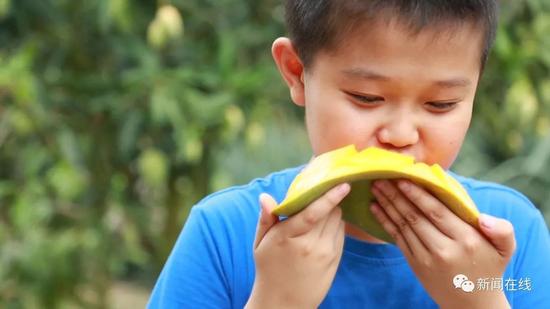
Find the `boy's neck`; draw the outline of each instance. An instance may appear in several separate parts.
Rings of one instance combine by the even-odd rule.
[[[345,234],[353,237],[359,240],[371,243],[375,243],[379,244],[388,243],[384,241],[377,238],[373,236],[361,229],[353,225],[346,222],[345,225]]]

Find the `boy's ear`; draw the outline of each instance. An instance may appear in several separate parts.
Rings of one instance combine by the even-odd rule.
[[[304,67],[290,39],[282,37],[275,40],[272,46],[272,55],[277,66],[290,91],[291,98],[296,105],[303,106],[305,105],[304,87]]]

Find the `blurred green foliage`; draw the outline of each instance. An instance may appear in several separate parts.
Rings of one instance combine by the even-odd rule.
[[[179,232],[191,206],[208,193],[230,185],[239,184],[278,169],[306,162],[311,154],[302,122],[303,112],[292,105],[270,57],[271,40],[284,33],[281,1],[183,0],[178,1],[112,0],[82,1],[60,0],[0,0],[0,307],[17,308],[109,307],[113,296],[109,293],[115,280],[136,280],[151,288]],[[479,93],[471,132],[454,168],[459,173],[509,184],[525,193],[548,214],[550,210],[550,132],[550,0],[529,0],[507,3],[502,12],[502,26]]]
[[[550,58],[550,0],[528,0],[526,1],[503,1],[500,27],[489,63],[479,89],[475,105],[475,112],[468,138],[453,169],[463,174],[506,184],[519,190],[528,196],[545,214],[546,221],[550,223]]]

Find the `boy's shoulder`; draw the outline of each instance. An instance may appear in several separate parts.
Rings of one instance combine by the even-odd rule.
[[[264,177],[255,178],[247,184],[229,187],[210,194],[198,202],[194,207],[206,211],[215,211],[219,208],[223,208],[225,212],[238,206],[240,212],[245,208],[259,211],[259,205],[258,201],[260,193],[266,193],[270,195],[279,203],[283,200],[291,183],[299,172],[303,169],[304,165],[288,168],[279,171],[273,172]]]
[[[493,197],[496,197],[502,199],[511,199],[516,201],[520,201],[534,207],[528,198],[524,194],[517,190],[508,186],[490,181],[486,181],[464,176],[449,171],[449,174],[453,177],[471,194],[489,194]]]
[[[453,172],[448,173],[457,180],[466,190],[481,212],[486,213],[516,221],[523,219],[530,220],[541,216],[540,212],[536,206],[521,192],[513,188],[493,182],[480,180],[459,175]]]

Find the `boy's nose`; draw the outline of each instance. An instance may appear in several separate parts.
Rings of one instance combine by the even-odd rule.
[[[395,150],[406,148],[417,143],[419,139],[419,135],[417,127],[413,123],[409,121],[401,120],[395,120],[391,121],[380,129],[377,135],[378,141],[383,147],[391,149],[396,148]]]

